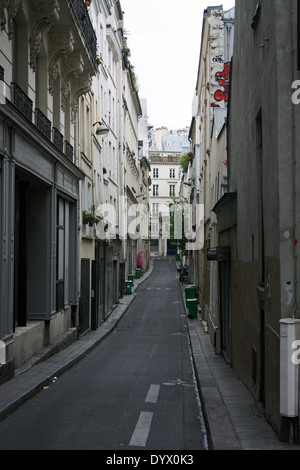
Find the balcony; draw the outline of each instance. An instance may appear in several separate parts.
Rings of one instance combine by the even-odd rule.
[[[37,108],[35,112],[35,117],[36,123],[35,121],[36,126],[43,134],[45,136],[50,140],[51,140],[51,121],[43,114],[41,110]]]
[[[16,108],[28,119],[32,122],[33,101],[32,103],[32,101],[26,94],[16,83],[12,83],[12,101]]]
[[[67,141],[65,141],[65,156],[72,162],[73,162],[73,158],[74,154],[73,146]]]
[[[63,152],[64,140],[63,136],[57,128],[53,127],[53,143],[57,149],[58,148],[61,152]]]
[[[86,40],[87,45],[90,51],[93,62],[97,68],[96,56],[97,50],[97,39],[91,21],[89,17],[88,11],[83,0],[70,0],[81,28],[83,34]]]

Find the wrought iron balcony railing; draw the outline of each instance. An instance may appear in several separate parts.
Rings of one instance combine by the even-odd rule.
[[[26,94],[16,83],[12,83],[12,99],[13,103],[19,111],[31,121],[32,121],[33,102],[32,101]]]
[[[67,140],[64,147],[64,136],[57,128],[53,127],[51,122],[43,113],[40,109],[36,108],[35,111],[35,121],[34,123],[36,127],[45,137],[51,141],[55,147],[59,149],[62,153],[64,152],[67,158],[72,162],[74,161],[74,151],[72,146]],[[29,98],[23,91],[16,83],[12,83],[12,101],[18,110],[32,122],[33,106],[33,102]],[[51,130],[52,132],[52,140],[51,138]],[[1,73],[1,67],[0,70]]]
[[[37,108],[35,112],[36,126],[50,141],[51,139],[51,121],[43,114],[41,110]]]
[[[65,154],[68,159],[72,162],[73,162],[73,157],[74,153],[73,150],[73,146],[67,141],[65,141]]]
[[[64,142],[63,136],[57,128],[53,127],[53,143],[62,153],[63,151],[63,140]]]
[[[75,12],[88,46],[90,50],[93,62],[97,66],[96,62],[97,44],[97,38],[90,19],[87,8],[83,0],[71,0],[72,5]]]

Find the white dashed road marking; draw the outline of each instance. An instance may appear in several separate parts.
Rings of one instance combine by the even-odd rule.
[[[152,384],[149,389],[145,402],[150,403],[157,403],[159,393],[160,389],[160,385],[158,385]]]
[[[130,446],[145,447],[146,445],[146,441],[147,441],[150,429],[153,416],[153,412],[141,412],[137,423],[129,444]]]

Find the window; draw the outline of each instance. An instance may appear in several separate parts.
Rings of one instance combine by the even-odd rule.
[[[156,237],[159,236],[159,226],[158,222],[152,222],[151,225],[151,235],[152,237]]]
[[[175,178],[175,169],[174,168],[170,168],[170,178],[173,178],[171,179]]]
[[[155,217],[159,217],[159,204],[157,203],[153,203],[152,206],[152,216]]]
[[[226,184],[221,184],[221,197],[225,196],[223,195],[227,193],[228,193],[228,185]]]
[[[170,193],[169,195],[172,197],[176,196],[175,195],[175,185],[170,185],[169,189]]]
[[[159,176],[159,172],[158,168],[153,168],[153,178],[158,178]]]
[[[82,202],[82,211],[91,211],[92,209],[93,204],[92,193],[92,185],[91,181],[87,178],[85,178],[82,182],[81,200]],[[93,232],[92,226],[91,228],[86,221],[86,224],[82,218],[83,228],[83,234],[85,235],[92,236]]]
[[[64,308],[64,289],[65,267],[65,202],[62,198],[58,198],[57,205],[57,255],[56,259],[57,263],[56,270],[56,307],[57,311],[58,311]]]
[[[153,185],[153,196],[158,196],[159,194],[159,186],[157,185]]]

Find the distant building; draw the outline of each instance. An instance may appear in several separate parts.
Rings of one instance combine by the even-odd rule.
[[[181,155],[190,151],[190,144],[188,139],[189,131],[188,129],[173,131],[168,132],[167,128],[159,128],[152,131],[151,135],[154,145],[150,147],[149,156],[151,167],[150,203],[151,237],[151,254],[164,256],[176,254],[176,248],[170,243],[170,231],[169,227],[170,217],[170,212],[169,205],[172,201],[174,197],[180,197],[180,184],[182,176],[182,168],[180,165],[180,159]]]

